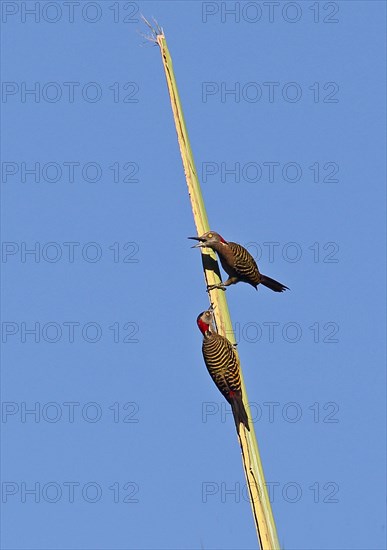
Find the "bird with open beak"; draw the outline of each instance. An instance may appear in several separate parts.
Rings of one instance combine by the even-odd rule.
[[[254,259],[248,251],[241,245],[230,241],[226,241],[221,235],[213,231],[210,231],[198,237],[188,237],[191,239],[200,241],[191,248],[209,248],[215,251],[218,255],[222,266],[229,277],[226,281],[218,284],[208,286],[207,290],[218,288],[225,291],[227,286],[241,282],[248,283],[257,289],[258,285],[262,284],[275,292],[283,292],[289,288],[270,277],[261,274]]]

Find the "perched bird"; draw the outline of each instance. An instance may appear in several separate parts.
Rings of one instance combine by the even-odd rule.
[[[199,237],[189,237],[189,239],[200,241],[192,248],[210,248],[218,253],[222,267],[230,277],[225,282],[208,286],[208,291],[217,288],[225,290],[227,286],[241,282],[239,281],[248,283],[257,289],[258,284],[262,284],[267,287],[276,292],[282,292],[289,288],[270,277],[261,274],[254,259],[248,251],[242,246],[233,242],[227,242],[216,232],[210,231]]]
[[[202,352],[207,369],[215,384],[219,390],[231,406],[238,434],[241,422],[250,432],[247,414],[242,399],[241,382],[239,361],[234,348],[228,339],[218,334],[214,326],[213,313],[211,309],[199,314],[197,318],[197,324],[203,336]]]

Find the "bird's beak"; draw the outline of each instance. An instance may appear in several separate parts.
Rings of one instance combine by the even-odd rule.
[[[205,241],[206,240],[202,237],[188,237],[188,239],[200,241],[198,243],[191,247],[192,248],[197,248],[204,247],[206,246]]]

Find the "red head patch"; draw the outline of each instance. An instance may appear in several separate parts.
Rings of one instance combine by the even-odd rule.
[[[209,328],[209,324],[208,324],[201,318],[204,312],[201,312],[197,318],[197,324],[202,334],[204,335]]]

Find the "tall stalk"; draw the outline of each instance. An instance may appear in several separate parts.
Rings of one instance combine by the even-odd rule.
[[[261,461],[250,410],[248,403],[247,393],[241,368],[241,376],[243,400],[249,418],[250,432],[241,423],[239,441],[241,449],[243,466],[249,491],[251,505],[259,543],[261,550],[276,550],[280,549],[275,523],[267,490]],[[158,44],[165,73],[182,160],[195,223],[198,235],[208,232],[210,228],[189,140],[171,58],[163,30],[156,24],[156,29],[143,17],[152,33],[151,40]],[[232,343],[236,343],[228,307],[225,292],[215,289],[209,292],[210,300],[214,307],[214,313],[218,332],[229,339]],[[202,253],[202,259],[206,285],[220,283],[219,270],[215,253],[209,249]]]

